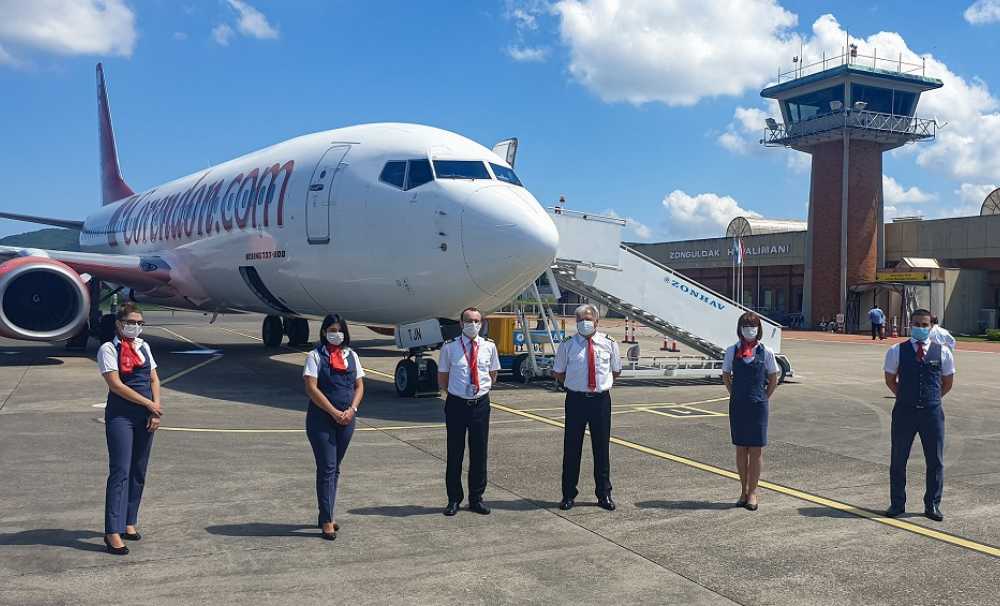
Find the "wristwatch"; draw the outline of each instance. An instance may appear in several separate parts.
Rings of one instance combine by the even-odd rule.
[[[352,406],[351,409],[353,412],[357,413],[358,409],[356,406]]]

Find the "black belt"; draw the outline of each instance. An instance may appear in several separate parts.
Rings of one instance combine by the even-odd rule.
[[[448,398],[454,400],[462,402],[471,407],[479,404],[487,400],[489,396],[489,393],[483,395],[477,398],[469,398],[457,396],[449,392],[448,393]]]
[[[601,397],[609,393],[609,390],[604,391],[588,392],[583,392],[571,390],[567,389],[567,393],[575,395],[580,396],[587,398],[592,398]]]

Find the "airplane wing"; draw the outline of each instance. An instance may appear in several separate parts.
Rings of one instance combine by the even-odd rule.
[[[10,219],[13,220],[54,226],[78,230],[82,230],[84,222],[80,221],[58,219],[36,216],[4,212],[0,212],[0,218]]]
[[[133,288],[140,291],[146,291],[167,285],[170,280],[171,267],[163,258],[154,256],[144,257],[139,256],[48,250],[18,247],[0,246],[0,262],[16,257],[31,256],[47,257],[65,264],[80,274],[88,274],[100,280]]]

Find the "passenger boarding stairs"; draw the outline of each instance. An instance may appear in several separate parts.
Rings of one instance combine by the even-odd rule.
[[[604,305],[714,360],[720,360],[728,346],[736,343],[738,318],[749,309],[621,243],[621,231],[625,221],[566,210],[551,213],[560,234],[560,243],[553,271],[560,288],[572,291]],[[781,351],[782,325],[762,317],[764,343],[777,353]],[[779,356],[783,374],[791,374],[791,368],[785,356]]]

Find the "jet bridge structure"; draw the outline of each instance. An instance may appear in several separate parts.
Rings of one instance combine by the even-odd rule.
[[[636,378],[711,377],[721,375],[722,360],[727,347],[735,342],[738,317],[749,309],[623,244],[621,240],[623,220],[556,208],[549,210],[561,236],[557,256],[550,275],[561,289],[569,290],[608,307],[665,336],[676,340],[698,354],[681,356],[640,356],[635,350],[623,360],[623,376]],[[781,354],[782,326],[762,316],[764,343],[776,352],[783,379],[794,374],[788,358]],[[529,343],[530,374],[546,375],[550,370],[551,359],[534,355],[534,348]],[[545,320],[555,319],[545,311]]]

